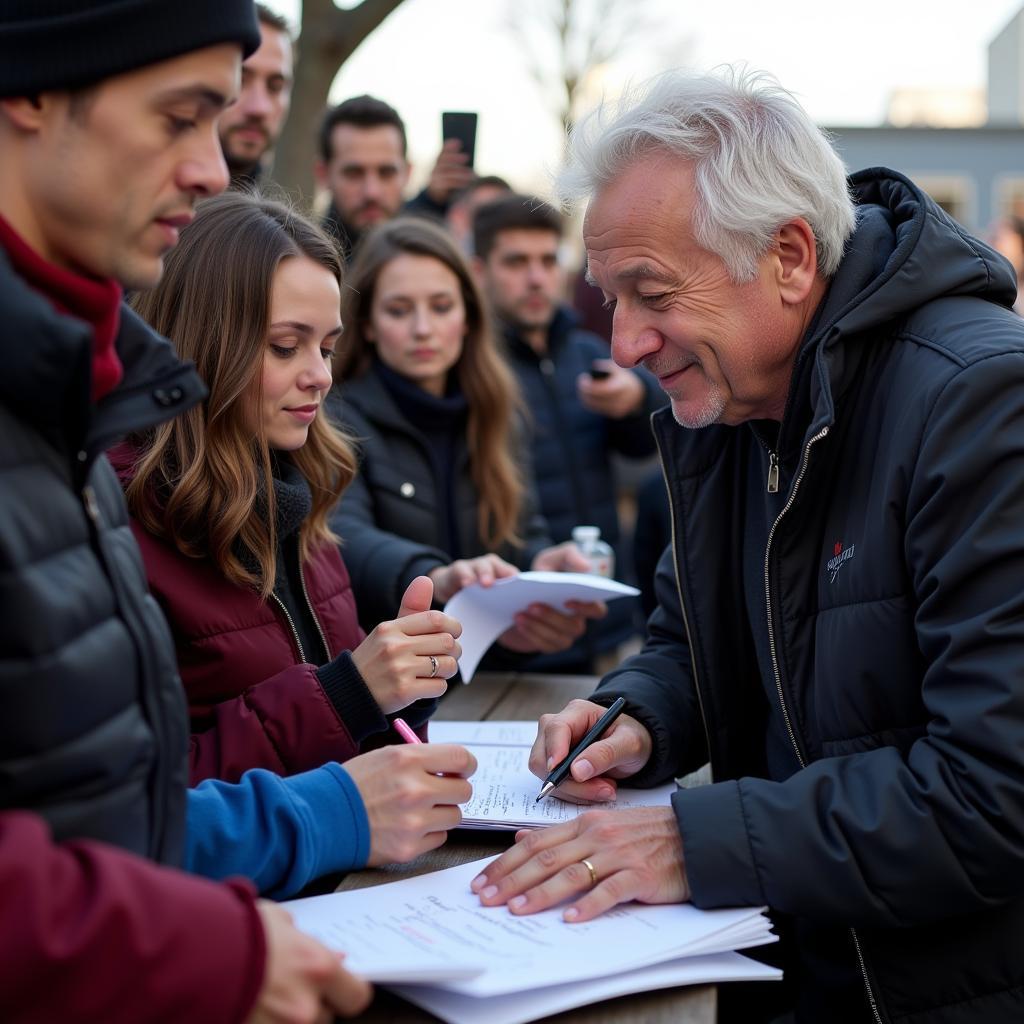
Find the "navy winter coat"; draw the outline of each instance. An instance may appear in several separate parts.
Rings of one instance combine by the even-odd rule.
[[[606,341],[579,326],[575,312],[565,307],[558,309],[548,331],[546,354],[540,356],[510,325],[505,327],[506,352],[530,412],[531,454],[534,478],[541,507],[555,542],[569,540],[573,526],[586,524],[600,527],[602,538],[616,550],[616,575],[623,579],[624,552],[619,546],[620,532],[612,453],[640,459],[654,454],[655,446],[649,415],[667,402],[664,393],[649,373],[636,371],[646,391],[640,410],[616,421],[587,409],[578,398],[576,381],[597,360],[611,357]],[[588,625],[587,634],[567,653],[540,657],[532,666],[535,670],[589,672],[593,653],[613,649],[633,633],[639,605],[633,597],[610,602],[606,618]]]
[[[761,496],[751,484],[751,467],[768,459],[749,425],[682,430],[665,411],[654,418],[673,509],[673,546],[659,565],[658,600],[645,650],[602,682],[597,699],[606,704],[621,692],[655,737],[654,753],[643,777],[653,784],[710,760],[715,783],[673,797],[696,905],[763,904],[846,938],[850,969],[863,978],[863,1009],[821,1005],[797,1019],[953,1024],[1008,1024],[1024,1018],[1024,324],[1010,311],[1015,287],[1008,264],[960,228],[904,177],[878,168],[852,177],[860,223],[805,347],[807,415],[796,436],[786,499],[755,569],[764,579],[764,613],[749,621],[741,555],[747,516]],[[787,778],[772,781],[763,767],[767,717],[773,716],[798,768]],[[771,653],[772,678],[761,684],[754,633]]]
[[[588,410],[577,396],[576,381],[596,360],[610,358],[607,342],[579,326],[572,310],[559,308],[549,329],[547,353],[539,356],[510,326],[504,332],[508,357],[530,412],[533,471],[541,507],[556,543],[570,539],[572,527],[582,524],[597,525],[608,544],[616,545],[620,536],[611,453],[640,458],[654,454],[655,445],[649,422],[651,413],[666,403],[665,395],[650,374],[637,373],[645,388],[645,401],[637,413],[615,420]]]

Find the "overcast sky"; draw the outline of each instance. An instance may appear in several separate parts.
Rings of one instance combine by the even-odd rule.
[[[642,79],[664,67],[682,64],[703,69],[737,61],[774,73],[821,124],[876,124],[884,118],[889,92],[900,86],[984,86],[986,73],[986,46],[1020,8],[1024,0],[972,0],[948,5],[930,0],[861,0],[855,5],[824,0],[787,0],[774,4],[758,0],[716,0],[692,4],[679,0],[622,0],[631,11],[645,5],[653,29],[626,43],[603,77],[603,87],[614,94],[630,78]],[[394,104],[408,124],[411,156],[421,173],[432,162],[440,143],[440,112],[448,108],[480,111],[476,168],[482,173],[502,173],[517,187],[543,191],[550,169],[560,157],[559,130],[546,97],[530,76],[522,48],[509,28],[510,11],[522,12],[538,0],[406,0],[350,57],[334,84],[332,101],[368,91]],[[266,0],[269,5],[297,22],[300,0]]]

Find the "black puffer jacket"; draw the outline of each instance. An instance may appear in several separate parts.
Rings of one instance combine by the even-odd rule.
[[[614,546],[620,538],[611,453],[638,458],[654,455],[655,446],[649,423],[651,413],[665,404],[665,396],[651,375],[642,370],[636,373],[644,387],[645,399],[639,411],[617,420],[590,411],[579,400],[576,383],[579,376],[586,373],[595,360],[611,358],[607,342],[579,326],[574,311],[560,307],[549,328],[547,353],[541,357],[509,324],[503,330],[509,360],[518,380],[530,413],[532,467],[542,510],[556,543],[570,539],[572,527],[584,523],[599,526],[603,539]]]
[[[644,775],[651,782],[691,769],[710,755],[715,784],[674,796],[695,903],[703,907],[763,903],[846,939],[849,969],[863,976],[863,1009],[821,1005],[800,1019],[950,1024],[1007,1024],[1024,1020],[1024,326],[1010,310],[1015,288],[1007,263],[965,233],[906,179],[877,169],[853,177],[860,222],[805,349],[806,415],[799,424],[783,423],[780,439],[795,438],[785,501],[756,571],[764,577],[765,613],[751,624],[744,599],[743,537],[749,511],[761,500],[749,468],[768,461],[750,426],[682,430],[663,412],[654,417],[673,508],[673,548],[659,566],[659,601],[646,650],[602,682],[602,704],[623,693],[655,737],[655,754]],[[799,769],[779,782],[764,777],[766,716],[773,715]],[[759,632],[776,677],[761,686],[754,635]]]
[[[369,371],[332,392],[328,400],[330,414],[355,439],[359,452],[359,471],[332,515],[331,526],[342,537],[342,553],[348,568],[362,626],[367,630],[396,615],[405,587],[417,576],[454,560],[446,550],[447,524],[441,521],[439,495],[448,485],[439,479],[426,441],[405,417],[376,372]],[[478,493],[470,475],[468,444],[463,436],[458,442],[454,463],[454,498],[460,535],[461,557],[474,557],[488,551],[477,530]],[[523,570],[528,568],[535,554],[552,543],[532,491],[527,492],[520,521],[521,547],[500,549],[497,553]]]
[[[199,401],[205,392],[196,374],[177,360],[170,347],[125,307],[117,347],[126,374],[120,386],[93,408],[89,398],[92,328],[56,312],[47,301],[23,285],[0,250],[0,300],[4,370],[0,377],[0,790],[0,809],[28,809],[46,818],[56,839],[95,838],[165,863],[180,863],[184,825],[187,719],[172,644],[161,613],[147,591],[145,574],[130,528],[119,482],[102,452],[117,438],[164,420]]]

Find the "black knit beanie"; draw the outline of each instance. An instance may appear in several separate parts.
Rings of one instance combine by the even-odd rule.
[[[0,96],[29,96],[44,91],[86,86],[106,78],[222,42],[239,42],[246,57],[259,48],[260,31],[252,0],[0,0]]]

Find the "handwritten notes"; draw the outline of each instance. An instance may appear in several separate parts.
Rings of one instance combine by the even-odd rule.
[[[702,911],[688,904],[649,906],[629,903],[584,924],[566,924],[559,908],[517,918],[504,907],[484,907],[469,889],[469,883],[490,861],[482,860],[376,887],[294,901],[286,905],[300,928],[337,950],[346,951],[349,969],[373,978],[395,974],[409,965],[447,964],[469,976],[431,982],[431,987],[479,999],[601,979],[687,956],[724,952],[774,941],[761,907]]]
[[[472,778],[473,796],[462,808],[463,816],[462,828],[515,829],[548,825],[570,820],[592,806],[567,803],[552,795],[542,802],[535,802],[542,782],[528,768],[528,757],[536,732],[536,723],[524,721],[438,722],[430,723],[429,735],[432,742],[451,742],[464,744],[477,757],[478,769]],[[598,805],[603,808],[667,806],[676,785],[670,784],[644,790],[619,786],[617,800]]]

